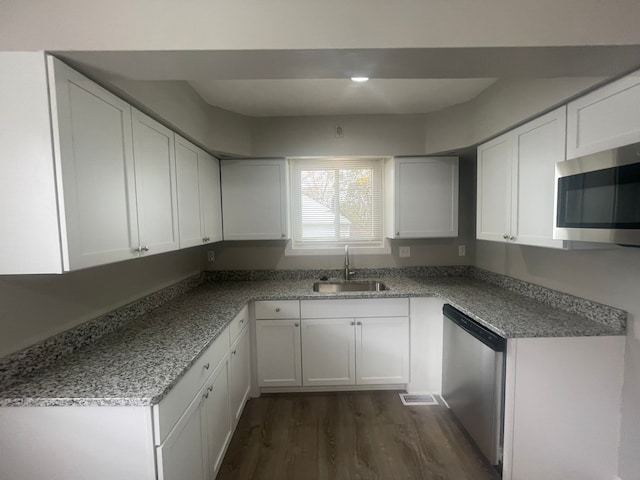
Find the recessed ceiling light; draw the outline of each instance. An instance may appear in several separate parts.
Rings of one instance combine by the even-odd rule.
[[[369,79],[369,77],[351,77],[351,80],[354,82],[359,83],[363,83],[368,81]]]

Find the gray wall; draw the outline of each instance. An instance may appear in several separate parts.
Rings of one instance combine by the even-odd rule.
[[[322,156],[345,155],[378,155],[382,156],[403,155],[415,155],[425,153],[425,115],[361,115],[357,116],[288,117],[255,118],[253,142],[253,156]],[[343,126],[344,137],[340,138],[335,137],[335,129],[337,125]]]
[[[178,281],[201,272],[203,268],[203,246],[181,251],[147,257],[59,275],[30,275],[0,276],[0,356],[7,355],[62,331],[66,330]]]
[[[208,105],[186,81],[130,81],[118,80],[116,81],[104,81],[117,93],[152,116],[158,119],[179,133],[213,153],[252,155],[252,119],[238,114]]]
[[[564,251],[550,249],[509,245],[493,242],[477,241],[476,252],[476,263],[478,267],[586,298],[626,310],[629,314],[625,359],[620,452],[620,477],[624,480],[639,479],[640,459],[638,452],[640,441],[640,248],[620,247],[601,250],[586,250]]]
[[[424,150],[428,153],[447,151],[480,143],[521,123],[566,102],[566,100],[603,82],[604,78],[590,78],[517,79],[506,79],[495,82],[477,97],[468,102],[426,115],[425,131],[425,145]]]

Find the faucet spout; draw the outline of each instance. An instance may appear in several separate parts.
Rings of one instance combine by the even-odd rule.
[[[345,252],[344,273],[344,277],[345,281],[349,281],[350,277],[354,272],[350,272],[349,251],[349,246],[345,244]]]

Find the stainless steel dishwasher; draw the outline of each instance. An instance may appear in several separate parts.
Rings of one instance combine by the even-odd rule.
[[[443,377],[442,396],[455,416],[463,426],[489,461],[500,470],[502,463],[504,393],[504,375],[506,340],[475,321],[450,305],[445,304],[443,308],[444,321],[443,366]]]

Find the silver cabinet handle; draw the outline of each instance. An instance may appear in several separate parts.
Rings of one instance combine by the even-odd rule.
[[[355,323],[360,326],[363,324],[361,323],[363,322],[359,321]]]
[[[208,387],[207,391],[210,392],[213,390],[213,385],[212,385]]]
[[[209,394],[208,390],[203,396],[206,400],[207,399],[209,395]]]
[[[399,230],[398,232],[397,230],[396,235],[398,235],[399,237],[400,233]]]
[[[243,324],[245,320],[244,318],[240,320],[240,324]]]
[[[509,239],[510,240],[512,241],[516,239],[516,237],[514,236],[510,236]]]
[[[280,312],[281,310],[278,306],[275,310],[275,312]]]
[[[209,242],[210,241],[210,237],[205,237],[202,239],[203,243]]]
[[[355,325],[355,322],[350,322],[350,325],[353,326]]]
[[[294,325],[294,327],[298,327],[299,325],[300,324],[296,322]]]
[[[281,236],[281,238],[286,238],[286,234],[284,233],[282,233]]]
[[[503,239],[507,240],[509,237],[509,235],[505,233],[504,235],[503,233]]]
[[[149,251],[149,247],[148,246],[144,246],[143,248],[142,246],[142,250],[143,252],[147,252]]]
[[[133,252],[137,253],[141,253],[142,249],[143,248],[139,246],[139,247],[133,249],[132,248]]]
[[[207,363],[202,367],[206,370],[208,370],[210,368],[210,364],[209,362]]]

